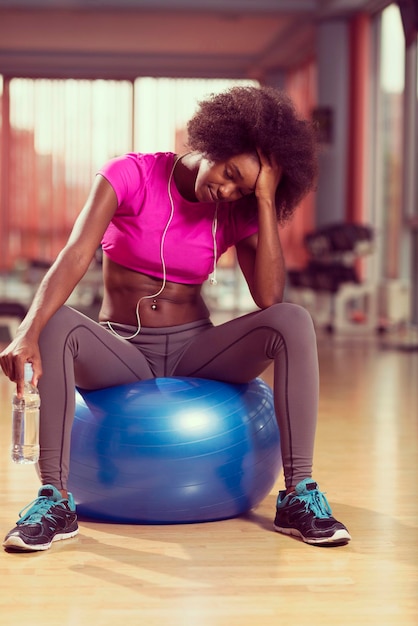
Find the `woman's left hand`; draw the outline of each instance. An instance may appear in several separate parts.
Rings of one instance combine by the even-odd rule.
[[[259,158],[261,167],[256,183],[255,190],[255,194],[258,200],[274,200],[276,191],[282,177],[283,169],[275,160],[274,157],[269,157],[259,149],[256,150]]]

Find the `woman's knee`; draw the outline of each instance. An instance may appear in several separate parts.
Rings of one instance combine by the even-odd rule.
[[[284,302],[273,305],[262,312],[264,316],[274,328],[284,334],[288,331],[312,334],[315,334],[314,324],[310,314],[304,307],[292,303]]]

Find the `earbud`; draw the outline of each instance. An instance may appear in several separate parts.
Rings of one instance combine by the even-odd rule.
[[[220,204],[216,203],[215,212],[212,225],[213,252],[214,257],[213,258],[213,270],[209,280],[210,284],[213,286],[217,285],[216,273],[217,255],[217,245],[216,236],[217,232],[218,212],[218,208]]]

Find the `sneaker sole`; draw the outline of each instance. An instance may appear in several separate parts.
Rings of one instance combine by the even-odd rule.
[[[2,544],[4,548],[9,549],[16,551],[44,551],[50,548],[53,542],[67,539],[75,537],[79,533],[79,528],[73,531],[68,533],[61,533],[54,536],[51,542],[43,544],[35,544],[33,545],[27,544],[18,536],[11,536]]]
[[[344,544],[348,543],[351,539],[350,534],[345,530],[341,529],[337,531],[330,537],[318,538],[312,539],[304,537],[297,529],[288,528],[284,528],[274,525],[275,530],[280,533],[300,538],[306,543],[314,545],[337,544]]]

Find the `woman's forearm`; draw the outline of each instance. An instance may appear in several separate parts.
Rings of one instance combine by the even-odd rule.
[[[283,297],[285,282],[285,265],[279,236],[275,200],[276,191],[282,175],[282,168],[275,161],[258,150],[258,155],[260,162],[260,171],[256,183],[255,193],[257,204],[259,230],[255,255],[252,282],[252,294],[258,306],[265,308],[281,301]]]
[[[254,275],[255,296],[257,304],[262,308],[266,307],[281,301],[283,297],[285,282],[285,264],[279,234],[276,213],[274,205],[270,202],[263,200],[258,200],[259,208],[258,212],[259,226],[257,249],[255,258]]]

